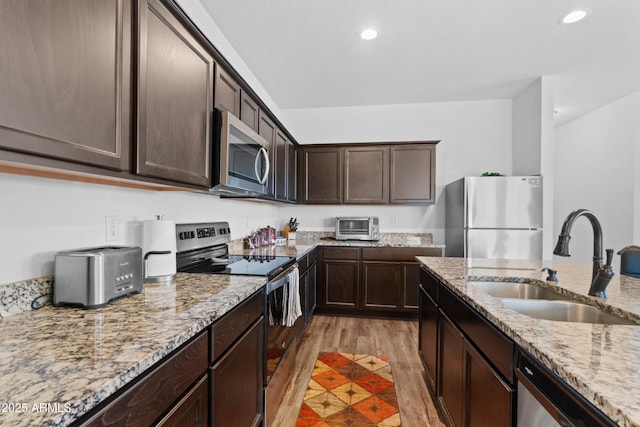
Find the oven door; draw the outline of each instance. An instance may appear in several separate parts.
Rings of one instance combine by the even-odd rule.
[[[266,300],[265,307],[265,324],[266,330],[265,337],[266,341],[265,354],[266,359],[265,368],[265,385],[268,385],[274,373],[277,369],[290,346],[294,343],[297,335],[297,328],[295,327],[302,323],[298,321],[291,327],[284,326],[282,321],[286,302],[286,297],[288,278],[288,274],[294,269],[291,268],[282,273],[275,279],[267,284]]]
[[[247,125],[226,110],[221,116],[220,165],[220,184],[226,187],[233,188],[258,194],[266,194],[268,190],[268,181],[270,170],[268,143]]]

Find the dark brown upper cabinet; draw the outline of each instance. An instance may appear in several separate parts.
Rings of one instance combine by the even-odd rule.
[[[390,204],[435,203],[435,144],[410,144],[406,145],[391,145],[390,180]]]
[[[259,128],[260,116],[260,109],[255,101],[244,91],[242,91],[241,94],[240,119],[252,129],[258,133]]]
[[[323,145],[305,146],[301,149],[303,153],[301,171],[299,172],[300,194],[303,203],[312,204],[431,204],[435,202],[435,145],[439,141],[428,141],[402,144],[387,143]]]
[[[290,141],[288,141],[287,148],[287,157],[288,161],[287,174],[287,201],[291,203],[296,203],[297,199],[297,184],[298,156],[298,150],[296,146]]]
[[[302,162],[300,175],[302,202],[309,204],[342,204],[343,170],[344,149],[338,146],[323,147],[305,147],[303,151]]]
[[[241,86],[220,66],[216,66],[215,94],[215,109],[222,111],[229,111],[237,117],[240,117]]]
[[[203,46],[159,0],[140,0],[139,17],[139,49],[137,146],[136,173],[199,186],[207,188],[211,186],[211,162],[213,110],[213,84],[215,64],[212,57]]]
[[[3,0],[0,7],[0,37],[2,48],[0,67],[0,148],[18,152],[122,171],[130,171],[131,123],[130,98],[131,82],[131,26],[132,15],[131,2],[118,0],[82,0],[70,1],[46,0],[35,2],[20,0]]]
[[[364,147],[345,147],[344,152],[345,175],[344,182],[344,198],[343,200],[345,204],[386,204],[389,200],[389,146],[366,146]]]
[[[274,181],[275,185],[274,194],[275,199],[279,201],[287,201],[287,189],[288,167],[287,151],[289,142],[285,135],[277,128],[274,149],[275,153],[274,157],[275,161],[273,165]]]

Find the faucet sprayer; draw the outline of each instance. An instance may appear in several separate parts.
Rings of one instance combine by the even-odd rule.
[[[592,281],[589,291],[589,295],[606,298],[606,288],[614,274],[611,266],[613,250],[607,250],[607,263],[603,268],[602,263],[602,228],[599,221],[593,213],[586,209],[579,209],[570,213],[566,218],[564,222],[555,248],[553,252],[556,255],[569,257],[569,243],[571,238],[570,233],[574,223],[579,217],[583,216],[587,218],[592,226],[594,234]]]

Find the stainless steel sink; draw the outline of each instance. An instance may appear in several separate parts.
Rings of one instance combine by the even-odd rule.
[[[530,283],[507,282],[491,281],[469,281],[467,284],[484,292],[491,296],[499,298],[537,299],[550,300],[568,300],[569,298],[547,288]]]
[[[603,311],[596,307],[571,301],[520,299],[505,298],[500,301],[508,308],[530,317],[547,320],[584,323],[610,324],[625,325],[637,325],[640,323]]]

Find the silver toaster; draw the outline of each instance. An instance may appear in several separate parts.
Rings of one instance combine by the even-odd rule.
[[[134,293],[141,293],[143,280],[142,269],[142,249],[138,247],[99,247],[58,252],[55,256],[53,294],[53,304],[57,306],[64,305],[80,306],[87,308],[96,308],[104,305],[116,298]]]

